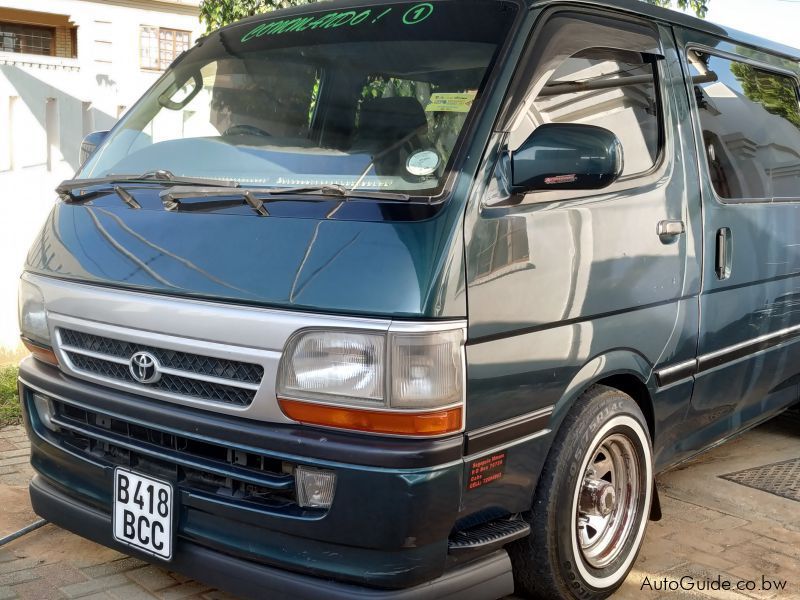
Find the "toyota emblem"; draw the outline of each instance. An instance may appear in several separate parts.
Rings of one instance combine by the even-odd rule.
[[[131,356],[129,363],[129,369],[132,376],[138,383],[145,384],[151,384],[157,382],[161,377],[160,366],[155,356],[147,352],[141,351]]]

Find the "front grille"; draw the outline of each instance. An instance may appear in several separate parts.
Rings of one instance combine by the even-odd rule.
[[[68,329],[59,328],[60,345],[75,370],[85,373],[180,396],[243,406],[247,406],[252,402],[264,373],[263,367],[255,364],[194,354],[109,338]],[[160,380],[149,384],[141,384],[134,379],[129,368],[129,360],[136,352],[148,352],[157,359],[162,371]]]
[[[147,351],[154,355],[162,366],[192,373],[258,384],[263,376],[263,368],[259,365],[193,354],[127,342],[68,329],[60,328],[62,344],[106,355],[127,359],[139,351]]]
[[[58,427],[58,436],[62,444],[92,460],[113,466],[121,466],[175,482],[182,489],[235,502],[252,504],[284,514],[308,515],[308,510],[302,509],[296,504],[293,477],[290,472],[295,467],[275,458],[198,439],[188,435],[179,435],[140,425],[55,400],[53,421]]]

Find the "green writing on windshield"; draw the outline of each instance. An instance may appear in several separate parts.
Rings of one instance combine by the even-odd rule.
[[[389,8],[382,11],[369,9],[360,11],[352,10],[313,15],[265,22],[258,25],[246,33],[241,39],[242,43],[264,36],[271,36],[294,32],[322,29],[332,29],[346,26],[353,27],[371,25],[383,20],[392,18],[395,9]],[[404,11],[396,11],[396,22],[408,25],[416,25],[428,19],[434,13],[434,6],[428,2],[414,5]]]

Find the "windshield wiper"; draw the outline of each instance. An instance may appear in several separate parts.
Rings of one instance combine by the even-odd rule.
[[[353,193],[343,186],[332,184],[289,188],[247,188],[225,189],[217,187],[176,187],[163,190],[160,194],[165,209],[169,211],[200,211],[224,204],[232,206],[247,205],[261,216],[270,216],[265,204],[286,196],[311,196],[311,198],[302,198],[297,201],[320,202],[322,197],[332,197],[340,200],[340,204],[327,216],[332,215],[345,202],[354,197],[363,196],[400,202],[408,202],[409,196],[405,194],[383,192]],[[209,202],[198,202],[186,204],[181,201],[189,198],[219,198]],[[242,200],[231,201],[224,198],[239,197]]]
[[[166,170],[158,170],[137,174],[121,174],[91,179],[73,179],[63,181],[55,190],[65,202],[80,202],[96,196],[98,192],[94,191],[83,194],[73,194],[74,190],[83,189],[98,186],[117,183],[157,182],[166,185],[188,185],[227,188],[239,188],[239,182],[206,178],[177,176]]]
[[[139,209],[142,207],[137,200],[124,187],[117,185],[113,185],[111,188],[122,201],[130,207],[134,209]],[[76,196],[72,195],[68,192],[66,192],[61,196],[64,201],[70,203],[78,203],[90,200],[108,191],[106,190],[93,190],[84,194]]]
[[[142,207],[129,192],[125,189],[118,185],[114,185],[113,189],[118,196],[130,207],[134,209],[139,209]]]

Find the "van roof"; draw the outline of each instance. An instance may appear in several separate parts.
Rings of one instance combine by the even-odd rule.
[[[800,63],[800,50],[731,28],[722,26],[681,12],[653,5],[641,0],[522,0],[531,8],[539,8],[552,4],[565,4],[612,8],[634,14],[704,32],[726,39],[769,51]],[[349,9],[407,2],[411,3],[415,0],[330,0],[322,4],[312,3],[252,16],[222,28],[220,31],[243,24],[260,22],[266,18],[297,16],[322,10],[328,11],[340,9]],[[484,0],[488,2],[494,2],[499,0]]]

